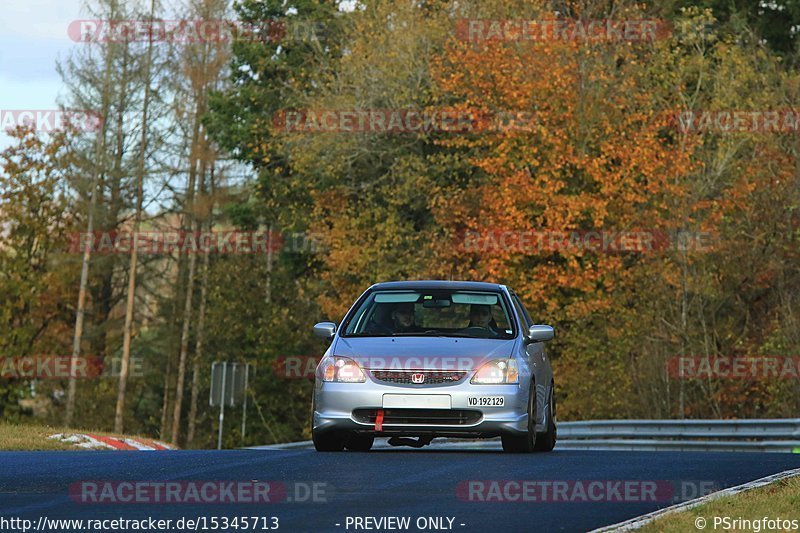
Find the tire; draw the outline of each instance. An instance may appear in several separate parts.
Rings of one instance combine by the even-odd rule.
[[[312,431],[312,440],[316,450],[322,452],[329,452],[342,451],[344,448],[347,436],[338,431],[332,431],[322,432]]]
[[[523,435],[503,435],[501,438],[504,451],[510,453],[529,453],[533,452],[536,446],[536,439],[537,435],[535,430],[536,424],[536,397],[535,388],[532,384],[529,395],[528,408],[528,417],[527,432]]]
[[[351,451],[362,452],[366,452],[370,450],[373,445],[375,437],[373,435],[353,433],[349,438],[345,444],[346,448]]]
[[[556,414],[556,405],[554,395],[554,385],[551,384],[548,407],[547,419],[547,430],[543,433],[537,434],[534,450],[536,452],[549,452],[554,449],[557,439]]]

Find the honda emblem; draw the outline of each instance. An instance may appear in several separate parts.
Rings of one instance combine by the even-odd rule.
[[[416,384],[420,384],[425,382],[425,377],[424,373],[415,373],[411,374],[411,379],[412,383]]]

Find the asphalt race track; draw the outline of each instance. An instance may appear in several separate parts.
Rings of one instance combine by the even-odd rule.
[[[415,521],[421,517],[450,517],[454,531],[582,531],[611,524],[693,497],[692,486],[724,488],[800,466],[800,455],[769,453],[558,451],[548,454],[514,455],[485,449],[463,450],[401,448],[360,453],[317,453],[312,450],[272,450],[148,452],[0,452],[0,518],[51,519],[176,519],[219,516],[277,516],[282,531],[375,531],[377,523],[347,524],[347,517],[410,516],[410,531],[419,531]],[[275,482],[285,490],[278,503],[85,503],[69,489],[86,480],[116,482],[212,481]],[[656,481],[660,501],[620,501],[612,495],[601,501],[587,501],[572,491],[557,501],[471,501],[462,489],[469,480],[509,480],[568,481],[586,485],[592,481]],[[664,493],[663,486],[682,487],[686,495]],[[306,489],[317,482],[316,503]]]

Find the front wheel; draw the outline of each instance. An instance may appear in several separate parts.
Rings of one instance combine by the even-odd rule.
[[[322,452],[343,451],[346,441],[346,435],[345,435],[338,431],[330,431],[324,432],[312,431],[312,439],[315,449]]]
[[[501,437],[503,450],[510,453],[530,453],[534,451],[536,446],[536,397],[535,388],[532,384],[529,395],[527,432],[523,435],[504,435]]]
[[[364,452],[368,451],[372,448],[374,441],[374,436],[354,433],[350,437],[346,442],[345,446],[349,451]]]
[[[555,446],[557,438],[556,419],[556,407],[554,395],[554,386],[551,385],[549,396],[547,419],[547,430],[543,433],[538,434],[535,443],[534,451],[539,452],[549,452],[553,450]]]

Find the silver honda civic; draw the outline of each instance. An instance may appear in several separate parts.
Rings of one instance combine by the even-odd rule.
[[[317,451],[368,451],[377,437],[389,437],[389,445],[425,446],[435,437],[501,438],[505,452],[551,451],[556,443],[556,411],[553,373],[543,345],[554,336],[553,327],[534,324],[515,292],[504,285],[474,282],[432,281],[382,282],[367,289],[349,310],[340,325],[327,321],[314,325],[315,334],[332,341],[316,369],[312,427],[313,442]]]

